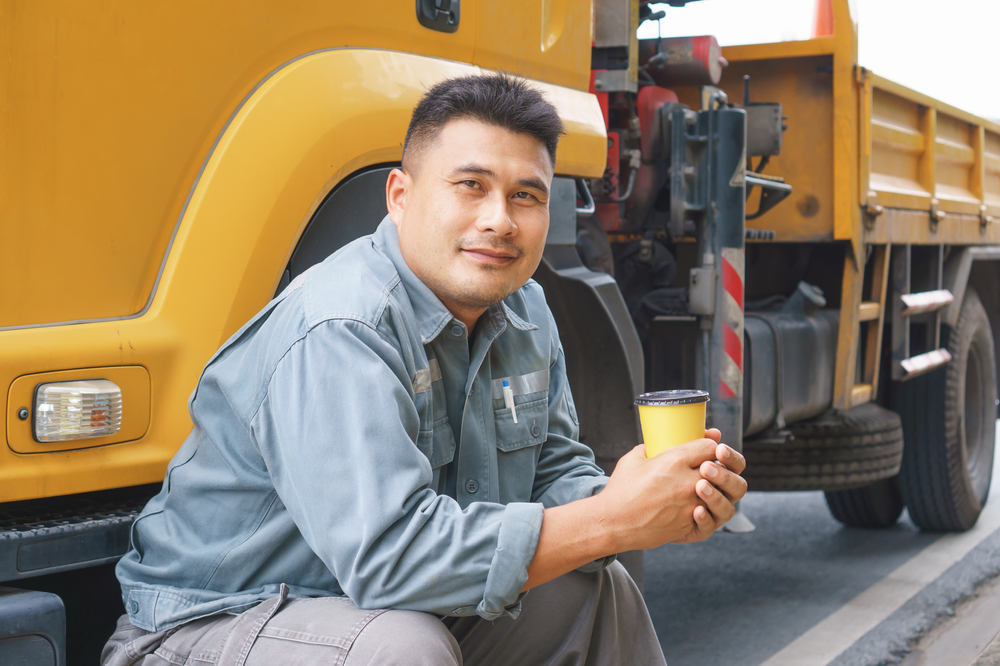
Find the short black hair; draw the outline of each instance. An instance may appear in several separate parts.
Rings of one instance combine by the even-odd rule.
[[[472,119],[513,132],[531,135],[544,145],[554,165],[559,137],[567,132],[554,106],[545,99],[540,92],[527,84],[523,79],[502,72],[486,75],[474,75],[449,79],[432,87],[415,107],[406,135],[403,153],[404,169],[408,156],[433,140],[448,122],[459,119]]]

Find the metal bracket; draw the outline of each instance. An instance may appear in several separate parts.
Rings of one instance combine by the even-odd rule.
[[[755,186],[761,187],[762,192],[757,212],[746,214],[745,220],[752,220],[760,217],[790,195],[792,191],[792,186],[776,178],[755,173],[747,172],[745,179],[746,188],[748,193]]]
[[[938,199],[932,198],[930,202],[929,218],[930,230],[932,233],[936,233],[940,222],[946,218],[946,212],[940,209]]]
[[[986,233],[987,230],[990,224],[994,222],[994,217],[986,212],[988,209],[986,205],[980,205],[980,233]]]
[[[713,266],[690,268],[689,294],[689,310],[696,315],[709,316],[715,313],[716,274]]]
[[[596,210],[595,202],[585,179],[581,178],[575,179],[577,196],[584,202],[584,207],[576,207],[576,215],[583,217],[587,217],[593,215]]]
[[[606,92],[625,91],[636,92],[638,89],[638,82],[632,80],[629,69],[622,69],[620,70],[606,70],[600,71],[595,74],[594,86],[596,92]]]
[[[866,229],[870,231],[874,228],[877,218],[884,214],[885,208],[877,202],[877,193],[870,191],[868,194],[868,199],[862,208],[863,216]]]

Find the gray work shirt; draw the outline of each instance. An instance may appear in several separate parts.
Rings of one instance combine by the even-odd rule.
[[[211,613],[240,611],[277,594],[282,582],[298,597],[346,595],[362,608],[412,609],[443,615],[515,616],[539,536],[543,509],[599,493],[607,481],[588,447],[578,442],[578,421],[567,380],[563,350],[541,288],[532,281],[480,317],[470,349],[469,332],[407,266],[400,253],[396,226],[386,217],[375,234],[357,240],[300,276],[230,339],[208,363],[188,404],[195,428],[170,463],[161,492],[150,501],[132,527],[131,549],[116,567],[127,612],[135,626],[156,632]],[[503,380],[512,387],[518,423],[504,402]]]

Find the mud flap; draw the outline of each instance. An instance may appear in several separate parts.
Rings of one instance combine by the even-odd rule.
[[[610,475],[618,459],[641,441],[637,412],[633,404],[633,397],[643,391],[644,371],[642,346],[616,282],[608,274],[592,271],[584,267],[573,246],[548,246],[534,278],[543,288],[557,324],[566,356],[567,372],[580,420],[580,440],[594,450],[599,465]]]

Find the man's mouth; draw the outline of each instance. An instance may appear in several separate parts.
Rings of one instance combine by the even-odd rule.
[[[472,259],[480,263],[492,265],[504,265],[510,263],[516,259],[520,253],[513,250],[504,249],[486,246],[487,247],[466,247],[462,248],[462,252]]]

